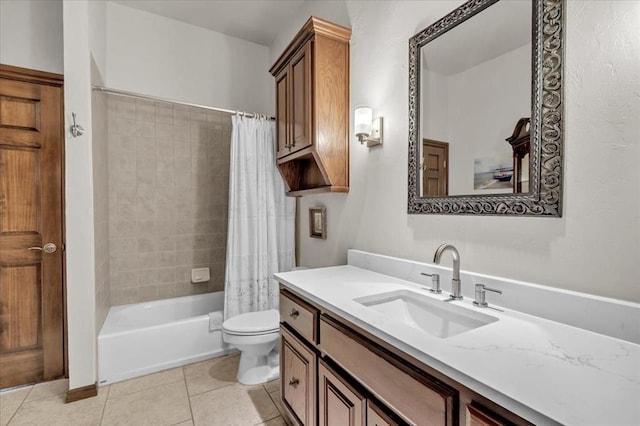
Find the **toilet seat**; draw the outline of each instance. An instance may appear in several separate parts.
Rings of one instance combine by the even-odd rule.
[[[275,333],[279,332],[279,311],[274,309],[262,311],[245,313],[228,319],[223,323],[222,328],[225,333],[240,336],[254,336]]]

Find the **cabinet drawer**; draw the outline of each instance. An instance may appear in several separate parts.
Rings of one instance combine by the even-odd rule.
[[[418,425],[453,425],[457,393],[452,389],[440,383],[433,382],[428,378],[416,373],[408,374],[408,368],[402,367],[400,363],[370,344],[361,337],[345,329],[332,320],[322,317],[320,321],[320,349],[357,379],[386,405],[406,419],[410,423]]]
[[[298,424],[306,426],[314,426],[316,422],[316,371],[317,359],[316,354],[303,344],[283,327],[281,327],[281,398],[284,405]]]
[[[314,344],[317,343],[318,329],[317,330],[318,316],[318,310],[299,299],[296,298],[288,293],[280,291],[280,317],[281,321],[287,323],[309,341]]]

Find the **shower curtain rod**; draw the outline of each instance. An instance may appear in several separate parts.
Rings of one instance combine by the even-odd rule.
[[[170,103],[193,107],[234,114],[238,113],[250,118],[259,116],[263,116],[271,120],[275,120],[275,118],[264,115],[265,114],[247,113],[242,111],[219,108],[181,101],[174,100],[132,92],[109,88],[101,86],[92,85],[92,90],[95,91],[110,93],[130,97],[144,99],[154,101]]]

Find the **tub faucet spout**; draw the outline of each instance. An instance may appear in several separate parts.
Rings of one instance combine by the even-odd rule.
[[[440,264],[441,256],[445,251],[449,251],[452,253],[453,261],[452,292],[450,298],[459,300],[464,298],[461,293],[460,270],[460,256],[458,251],[453,245],[449,244],[443,244],[438,247],[435,253],[433,262],[436,264]]]

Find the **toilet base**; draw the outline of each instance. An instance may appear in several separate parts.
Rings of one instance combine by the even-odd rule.
[[[264,356],[255,356],[245,352],[241,352],[237,376],[238,382],[244,385],[255,385],[264,383],[279,378],[279,364],[273,365],[273,362],[269,363],[269,358],[272,358],[271,354]]]

